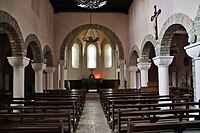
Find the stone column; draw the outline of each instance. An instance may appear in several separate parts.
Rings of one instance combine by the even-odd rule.
[[[137,86],[136,81],[137,83],[136,73],[138,69],[138,67],[136,66],[129,66],[130,76],[130,88],[136,89],[137,88],[136,84]]]
[[[169,95],[169,72],[168,68],[171,63],[172,63],[174,56],[156,56],[158,57],[154,57],[153,59],[155,66],[156,64],[158,68],[159,86],[159,95]]]
[[[45,71],[47,72],[47,90],[52,90],[53,88],[53,74],[55,71],[55,67],[46,67]]]
[[[64,89],[65,89],[64,82],[64,62],[66,61],[62,60],[59,60],[60,70],[60,75],[59,88]]]
[[[119,89],[125,89],[124,75],[124,70],[125,60],[120,60],[120,85]]]
[[[194,101],[198,102],[200,98],[200,81],[199,83],[200,75],[200,42],[196,42],[198,43],[191,44],[187,46],[184,47],[184,50],[185,48],[187,54],[192,58],[193,58],[194,64],[194,72],[195,70],[194,79]]]
[[[47,90],[47,75],[46,71],[44,72],[43,73],[43,89],[46,90]]]
[[[30,59],[25,57],[7,57],[8,61],[13,68],[13,97],[16,98],[24,98],[24,69],[28,64]]]
[[[43,92],[43,88],[44,90],[43,85],[43,70],[45,69],[46,65],[47,64],[41,63],[33,63],[31,64],[33,69],[34,69],[35,73],[35,90],[36,94],[38,92]]]
[[[148,86],[147,82],[148,84],[148,70],[151,66],[151,63],[149,62],[142,62],[137,64],[141,74],[141,87],[147,87]]]

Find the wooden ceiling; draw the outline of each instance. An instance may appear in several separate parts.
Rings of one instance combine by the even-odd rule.
[[[77,6],[76,2],[73,0],[49,0],[54,9],[54,13],[63,12],[110,12],[123,13],[128,14],[128,12],[129,8],[134,0],[107,0],[107,4],[104,6],[100,8],[96,9],[85,9]]]

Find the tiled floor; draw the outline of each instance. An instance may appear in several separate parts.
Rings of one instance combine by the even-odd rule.
[[[91,93],[87,94],[86,99],[87,99],[85,105],[82,116],[81,117],[79,125],[77,130],[76,133],[111,133],[111,130],[110,130],[106,119],[100,104],[99,98],[98,94],[94,93],[90,94]]]

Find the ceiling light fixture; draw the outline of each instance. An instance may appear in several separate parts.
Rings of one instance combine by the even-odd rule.
[[[92,37],[94,36],[89,36],[87,37],[83,37],[85,38],[81,39],[87,43],[91,44],[96,42],[99,41],[99,37],[94,37],[96,36]],[[91,11],[90,14],[90,25],[89,26],[93,25],[91,23]],[[89,29],[87,30],[90,30],[90,26]]]
[[[101,7],[105,5],[106,5],[107,1],[108,0],[75,0],[75,1],[79,7],[90,9],[96,9]]]

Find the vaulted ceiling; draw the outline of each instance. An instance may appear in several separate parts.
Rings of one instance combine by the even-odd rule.
[[[63,12],[110,12],[123,13],[128,14],[128,11],[131,5],[134,0],[107,0],[107,4],[104,6],[100,8],[96,9],[85,9],[77,6],[76,2],[73,0],[49,0],[52,5],[54,9],[54,13]]]

